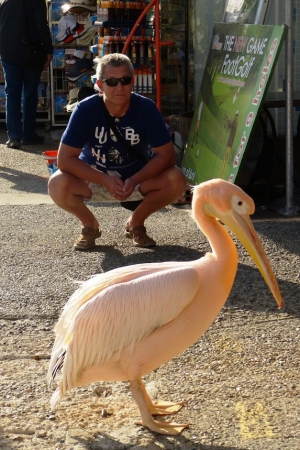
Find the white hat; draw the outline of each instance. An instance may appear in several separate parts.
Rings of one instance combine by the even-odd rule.
[[[72,112],[75,107],[76,106],[78,101],[77,97],[79,89],[78,87],[77,87],[70,90],[68,95],[67,96],[68,102],[65,106],[65,110],[69,112]]]
[[[96,1],[94,0],[72,0],[67,4],[62,5],[63,12],[71,11],[69,12],[79,13],[87,11],[90,11],[95,12],[97,9]]]
[[[80,88],[76,87],[70,90],[68,95],[67,96],[68,102],[71,103],[75,103],[73,102],[77,101],[77,96],[79,89]]]
[[[95,94],[97,92],[91,87],[87,86],[83,86],[79,88],[74,88],[69,91],[69,93],[68,97],[69,101],[67,105],[65,106],[65,110],[68,112],[72,112],[75,108],[77,106],[78,102],[86,98]]]
[[[58,33],[55,38],[59,41],[62,41],[70,34],[72,30],[76,28],[77,24],[76,20],[74,15],[70,14],[65,14],[67,15],[62,16],[58,23]]]
[[[83,35],[79,37],[79,41],[80,45],[88,45],[92,39],[95,34],[97,33],[97,29],[92,27],[88,29]]]
[[[92,6],[96,4],[96,1],[94,0],[71,0],[70,2],[71,4],[82,5]]]

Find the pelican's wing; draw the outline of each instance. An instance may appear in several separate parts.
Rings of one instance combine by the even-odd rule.
[[[82,282],[79,288],[73,293],[64,307],[61,315],[55,327],[56,334],[64,337],[65,333],[82,305],[87,302],[93,297],[110,286],[125,282],[128,282],[146,275],[162,271],[169,270],[174,267],[182,267],[183,262],[163,262],[165,263],[136,264],[114,269],[110,271],[95,275],[86,281]]]
[[[60,317],[55,326],[55,332],[56,336],[52,351],[51,358],[47,375],[47,380],[50,381],[55,364],[64,347],[64,343],[69,329],[75,318],[77,313],[81,307],[96,295],[100,295],[104,291],[111,286],[115,286],[121,283],[130,282],[135,279],[143,277],[146,275],[156,273],[162,271],[169,270],[174,267],[182,267],[183,262],[165,262],[161,263],[139,264],[126,266],[93,276],[86,281],[82,282],[80,286],[70,297],[64,307]]]
[[[125,282],[109,287],[93,297],[79,309],[65,339],[64,346],[67,350],[62,376],[70,379],[63,381],[68,390],[75,384],[77,376],[87,367],[94,365],[100,365],[108,361],[114,356],[114,360],[126,347],[129,352],[133,352],[135,346],[154,331],[176,318],[193,299],[199,288],[200,281],[197,271],[191,267],[167,270],[162,272],[147,275],[129,282]]]

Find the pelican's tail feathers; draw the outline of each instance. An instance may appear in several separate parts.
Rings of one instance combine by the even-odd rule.
[[[62,345],[55,345],[53,348],[50,359],[50,361],[46,378],[49,385],[50,386],[54,379],[53,373],[55,372],[55,377],[56,375],[58,370],[55,370],[57,363],[62,354],[65,349],[66,348]]]
[[[49,382],[50,387],[52,383],[56,376],[58,372],[58,371],[62,369],[66,353],[66,349],[65,351],[64,349],[58,357],[55,365],[51,373],[51,378],[49,381]]]
[[[51,398],[50,404],[52,412],[54,410],[60,401],[62,397],[60,390],[60,388],[57,388],[55,392],[53,394]]]

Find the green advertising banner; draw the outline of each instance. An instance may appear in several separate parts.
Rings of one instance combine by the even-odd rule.
[[[213,38],[205,69],[198,100],[196,105],[182,162],[182,169],[188,182],[192,185],[214,178],[222,178],[234,183],[244,153],[255,121],[257,117],[275,65],[282,44],[286,26],[246,25],[227,23],[216,23],[214,27]]]

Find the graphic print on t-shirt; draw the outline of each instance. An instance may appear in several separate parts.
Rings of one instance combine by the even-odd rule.
[[[99,148],[92,148],[92,155],[96,160],[96,165],[105,168],[108,161],[115,166],[122,165],[127,155],[125,148],[123,152],[119,150],[113,146],[109,147],[108,133],[104,127],[96,127],[95,136],[99,143]],[[129,127],[121,127],[122,134],[130,146],[136,145],[140,142],[140,138],[133,128],[128,126]],[[109,129],[109,137],[113,143],[117,143],[118,140],[113,131],[114,130]]]

